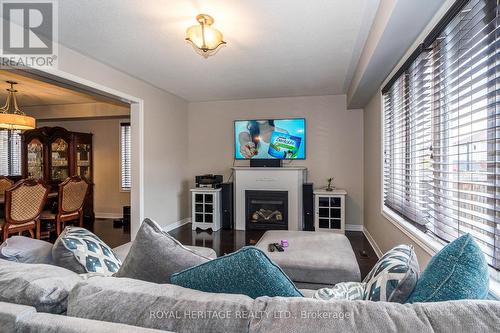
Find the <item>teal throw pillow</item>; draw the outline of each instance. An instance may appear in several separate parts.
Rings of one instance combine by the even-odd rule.
[[[408,299],[406,303],[427,302],[434,302],[469,299],[483,299],[487,298],[489,287],[489,279],[488,266],[485,258],[480,248],[470,234],[466,234],[447,245],[433,257],[421,275],[413,292]]]
[[[242,294],[254,298],[262,296],[303,297],[303,296],[284,272],[260,250],[252,246],[244,247],[238,251],[171,275],[171,283],[180,286],[205,292],[220,293]]]

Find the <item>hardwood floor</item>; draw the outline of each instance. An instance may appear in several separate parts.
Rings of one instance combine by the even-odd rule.
[[[84,228],[85,228],[91,231],[112,248],[119,246],[126,243],[130,241],[130,230],[122,227],[118,228],[114,228],[112,219],[98,219],[96,218],[93,224],[88,223],[84,223]],[[55,230],[51,231],[49,239],[42,239],[53,243],[56,241],[57,237]],[[76,226],[79,224],[75,221],[70,221],[65,224],[66,227],[72,225]]]
[[[191,230],[191,224],[187,224],[168,232],[175,238],[185,245],[191,245],[209,247],[214,249],[219,256],[233,252],[244,246],[256,244],[265,231],[220,230],[216,232],[196,230],[196,231]],[[350,242],[356,256],[360,269],[362,278],[364,278],[372,268],[378,259],[373,249],[362,232],[347,231],[346,235]],[[122,228],[113,228],[113,220],[105,219],[96,219],[94,225],[91,229],[94,233],[110,246],[115,247],[130,241],[130,231]]]
[[[113,228],[113,219],[95,219],[93,226],[89,229],[100,238],[107,244],[112,248],[119,246],[126,243],[130,241],[130,230],[122,227],[118,228]]]

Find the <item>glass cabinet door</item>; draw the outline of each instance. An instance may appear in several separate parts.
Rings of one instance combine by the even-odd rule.
[[[76,169],[77,175],[85,178],[90,181],[92,181],[91,176],[90,170],[91,162],[91,144],[76,144],[76,161],[77,171]]]
[[[52,142],[51,147],[51,179],[54,181],[64,181],[69,175],[69,167],[68,163],[69,153],[69,146],[67,142],[62,138],[58,138]]]
[[[194,202],[195,210],[194,221],[200,223],[214,223],[213,217],[214,209],[214,194],[210,193],[202,194],[204,193],[196,193]]]
[[[319,229],[338,230],[342,229],[342,206],[341,197],[327,196],[318,196],[318,200],[317,202],[318,206],[317,210],[318,220],[318,225]]]
[[[43,146],[42,142],[38,139],[32,139],[27,146],[27,173],[28,177],[37,180],[43,179],[43,163],[44,165],[43,156]]]

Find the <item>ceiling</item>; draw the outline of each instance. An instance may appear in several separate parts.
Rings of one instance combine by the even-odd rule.
[[[334,94],[345,94],[350,82],[378,6],[379,0],[250,0],[246,1],[224,0],[140,0],[140,6],[137,0],[67,0],[59,2],[59,42],[64,45],[190,101],[198,101]],[[222,31],[228,44],[213,57],[206,59],[198,55],[184,39],[186,28],[196,23],[195,16],[200,13],[211,14],[215,20],[214,27]]]
[[[78,104],[102,102],[109,102],[109,100],[75,90],[52,84],[25,75],[21,75],[16,71],[0,70],[0,104],[3,106],[8,93],[6,89],[11,87],[6,81],[14,81],[18,83],[14,88],[19,91],[15,94],[20,108],[38,106]]]

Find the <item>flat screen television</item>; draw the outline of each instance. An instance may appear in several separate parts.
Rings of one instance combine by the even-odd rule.
[[[295,119],[272,119],[250,120],[238,120],[234,122],[235,159],[239,160],[252,159],[305,159],[306,137],[305,118],[297,118]]]

